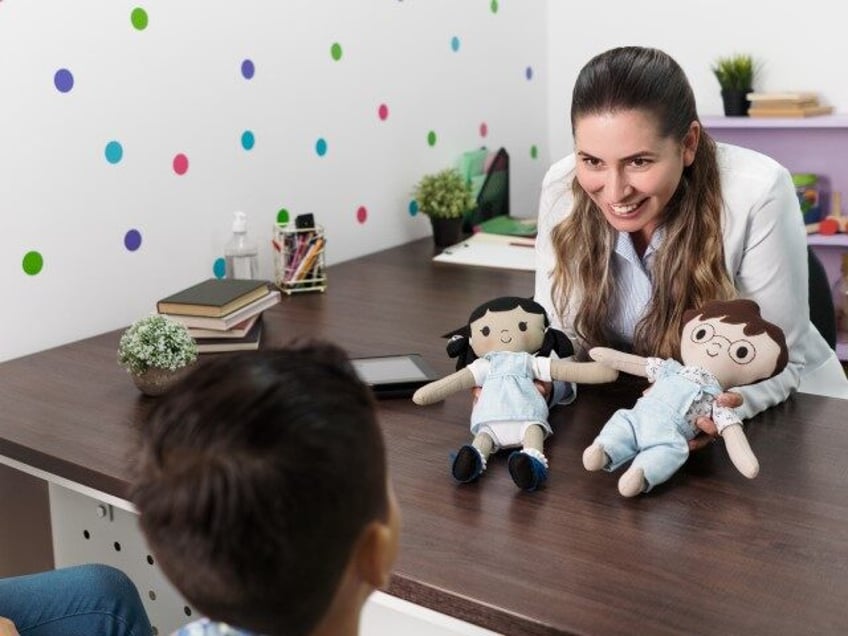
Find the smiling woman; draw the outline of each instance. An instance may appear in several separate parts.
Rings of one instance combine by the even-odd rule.
[[[806,307],[806,243],[790,173],[770,158],[747,149],[715,143],[700,123],[692,90],[680,66],[661,50],[624,46],[597,55],[581,69],[573,90],[571,116],[575,153],[552,165],[543,183],[537,237],[536,299],[548,309],[553,325],[566,332],[582,357],[590,347],[603,346],[628,350],[642,356],[674,357],[680,346],[680,329],[684,312],[712,300],[724,300],[739,296],[757,301],[765,318],[777,323],[787,335],[789,362],[784,371],[768,381],[723,393],[721,400],[747,418],[785,399],[795,389],[818,392],[803,382],[802,373],[825,373],[848,399],[848,386],[836,357],[799,307]],[[702,418],[700,428],[714,435],[714,422]]]

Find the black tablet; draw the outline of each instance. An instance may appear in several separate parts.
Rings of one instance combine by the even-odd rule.
[[[378,398],[389,397],[410,397],[416,389],[440,377],[420,354],[410,353],[393,355],[355,358],[351,360],[357,373],[372,389]]]

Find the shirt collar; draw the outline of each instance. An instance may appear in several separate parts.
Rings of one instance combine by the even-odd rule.
[[[636,251],[629,233],[625,232],[617,232],[616,244],[614,250],[618,254],[633,264],[638,264],[647,269],[648,264],[651,262],[656,251],[662,242],[665,234],[665,230],[663,226],[659,226],[654,232],[643,257],[639,257]]]

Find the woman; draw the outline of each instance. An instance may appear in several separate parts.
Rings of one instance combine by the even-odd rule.
[[[78,634],[89,636],[149,636],[153,633],[136,588],[127,576],[117,569],[105,565],[91,564],[64,568],[23,576],[0,579],[0,636],[69,636]]]
[[[564,330],[582,353],[594,346],[625,348],[643,356],[671,357],[678,351],[683,312],[713,299],[750,298],[759,304],[763,315],[783,328],[790,351],[787,368],[774,378],[721,395],[720,404],[738,408],[739,415],[746,419],[786,399],[795,390],[848,398],[848,382],[836,356],[809,320],[805,230],[789,172],[771,159],[754,151],[713,142],[699,121],[691,88],[680,66],[664,52],[648,48],[622,46],[594,57],[580,72],[573,90],[571,116],[575,153],[551,166],[542,186],[537,245],[536,300],[548,309],[553,325]],[[703,417],[698,426],[711,435],[717,434],[713,422]]]

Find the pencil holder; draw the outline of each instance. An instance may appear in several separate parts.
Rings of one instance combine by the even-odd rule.
[[[278,287],[286,294],[311,291],[325,291],[327,284],[324,254],[325,239],[323,227],[299,228],[289,225],[275,225],[272,242],[274,250],[275,280]]]

